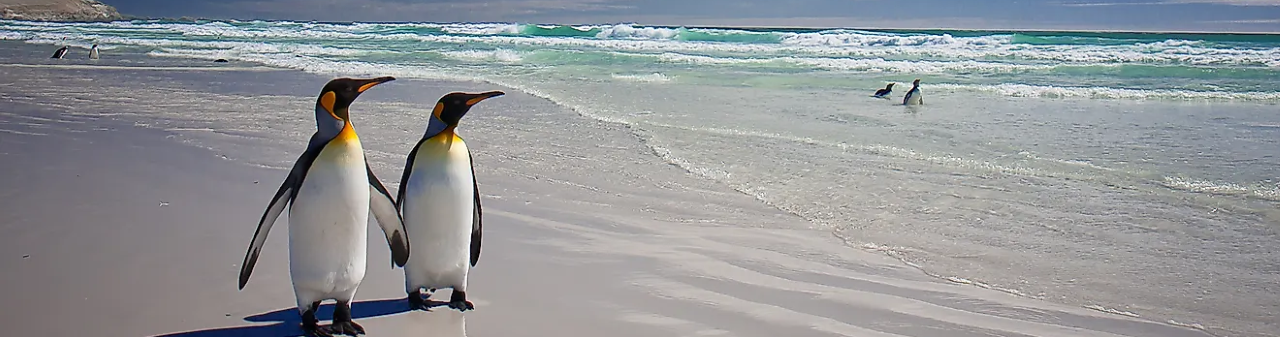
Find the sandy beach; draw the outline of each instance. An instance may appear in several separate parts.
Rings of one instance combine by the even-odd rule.
[[[387,246],[375,224],[370,226],[369,267],[352,312],[371,336],[938,336],[1253,336],[1225,331],[1203,330],[1050,302],[933,277],[890,256],[850,247],[832,232],[670,164],[619,125],[597,121],[518,90],[479,83],[401,79],[367,92],[352,107],[352,117],[376,173],[394,194],[406,154],[422,132],[430,105],[449,91],[505,90],[508,95],[479,104],[462,122],[461,133],[474,152],[486,214],[485,248],[471,279],[469,296],[477,308],[464,314],[445,308],[410,313],[403,299],[403,271],[390,267]],[[233,64],[212,72],[205,63],[151,65],[138,63],[105,67],[78,60],[55,66],[10,59],[0,66],[0,157],[2,161],[0,220],[0,300],[10,305],[0,321],[15,336],[291,336],[301,334],[288,274],[286,218],[280,218],[245,290],[236,290],[236,275],[259,216],[314,128],[311,112],[318,89],[332,76]],[[46,48],[6,42],[11,54],[44,56]],[[331,304],[319,312],[322,325],[331,317]]]

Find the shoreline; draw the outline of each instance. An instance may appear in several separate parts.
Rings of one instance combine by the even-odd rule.
[[[511,211],[505,211],[504,209],[521,209],[520,205],[517,203],[515,204],[495,207],[497,211],[493,214],[498,214],[498,218],[507,218],[507,221],[518,222],[522,220],[526,222],[549,222],[548,225],[554,228],[558,228],[562,231],[566,230],[571,231],[580,231],[584,230],[593,231],[599,231],[599,228],[580,228],[575,225],[570,225],[563,220],[554,220],[557,219],[563,219],[584,216],[580,214],[561,214],[553,216],[549,216],[549,220],[547,216],[539,217],[530,217],[525,213],[535,213],[540,212],[535,210]],[[768,216],[776,217],[780,216],[793,218],[790,220],[779,220],[783,223],[794,221],[804,221],[793,215],[789,215],[789,216],[777,214],[776,212],[763,210],[760,208],[768,208],[772,209],[773,207],[764,204],[754,203],[754,200],[745,200],[748,199],[752,199],[749,196],[738,193],[738,195],[731,199],[740,200],[732,204],[742,209],[750,209],[763,215],[768,214],[774,214]],[[704,186],[702,188],[715,192],[713,195],[722,197],[728,193],[736,193],[736,191],[728,191],[726,187],[721,186],[717,187],[716,184],[705,182],[696,182],[700,179],[694,179],[685,173],[686,177],[672,178],[676,181],[680,181],[686,184]],[[697,284],[697,281],[685,280],[672,282],[674,281],[666,279],[641,278],[637,280],[632,281],[640,283],[638,284],[671,286],[677,288],[690,285]],[[374,94],[374,92],[370,92],[371,95],[365,98],[362,98],[362,101],[374,101],[391,97],[399,96],[403,97],[403,95],[410,94],[405,91],[397,90],[392,90],[392,92],[384,92],[381,94]],[[375,166],[375,170],[379,170],[379,175],[387,182],[398,177],[399,176],[391,173],[397,170],[393,161],[392,163],[383,162],[382,165],[391,164],[390,167],[379,167]],[[860,253],[858,247],[844,247],[850,251],[842,253],[855,256],[854,260],[859,260],[870,259],[875,260],[877,259],[868,255],[882,256],[883,255],[872,253]],[[897,268],[891,268],[899,271],[893,275],[915,280],[914,282],[920,282],[924,284],[932,284],[933,282],[925,280],[921,280],[914,278],[907,277],[903,275],[899,275],[901,272],[901,268],[906,266],[895,260],[894,263],[899,265]],[[403,129],[400,134],[413,134],[419,131],[414,125],[401,126],[389,125],[390,127]],[[772,228],[776,231],[787,232],[795,230],[801,233],[810,233],[814,232],[813,230],[789,228],[791,226],[784,226],[780,228]],[[533,187],[526,187],[527,191],[523,192],[526,196],[530,193],[535,194],[542,193],[546,187],[537,187],[538,185],[534,183]],[[282,71],[292,72],[298,74],[306,74],[302,77],[318,78],[324,76],[290,69],[286,69]],[[666,211],[671,212],[690,212],[687,210],[682,210],[683,205],[674,204],[665,206],[671,208]],[[656,319],[650,314],[645,314],[636,317],[632,317],[633,320],[643,321],[647,322]],[[496,171],[508,174],[516,174],[524,171],[511,168],[505,168],[507,169]],[[528,183],[521,183],[514,181],[510,181],[510,177],[506,178],[502,181],[509,183],[510,186],[520,186]],[[265,185],[273,185],[271,175],[263,175],[263,181]],[[766,221],[760,224],[767,229],[770,226],[778,226],[781,224],[771,221]],[[569,184],[555,183],[554,184],[566,185],[560,188],[567,188],[570,190],[578,190],[582,187],[573,186]],[[631,230],[643,232],[647,230],[647,226],[631,226]],[[421,84],[440,83],[440,81],[413,80],[414,83]],[[277,233],[271,237],[274,237],[271,242],[274,242],[279,249],[280,238],[279,233]],[[477,144],[484,145],[489,148],[495,145],[493,143],[489,143],[484,140],[476,140]],[[289,143],[291,145],[284,145],[286,150],[292,153],[295,151],[296,144]],[[856,331],[867,332],[859,329],[847,330],[843,329],[853,329],[845,325],[836,324],[839,326],[846,326],[837,330],[842,331]],[[613,130],[616,132],[619,126],[609,126],[594,126],[608,130]],[[592,122],[583,120],[574,121],[574,123],[589,123],[600,124],[604,122]],[[681,233],[678,231],[672,232],[673,229],[667,228],[666,235],[677,235],[673,233]],[[309,87],[319,85],[315,83],[310,83],[306,84],[298,84],[302,87]],[[827,238],[819,241],[826,241],[827,246],[835,241],[831,238]],[[283,95],[283,92],[295,91],[299,91],[301,90],[285,89],[280,93],[275,93],[275,95]],[[698,295],[691,295],[687,294],[682,297],[687,298],[691,296],[693,298],[705,298]],[[721,233],[715,232],[702,233],[711,236],[721,235]],[[248,235],[239,231],[233,231],[230,235],[235,236],[241,234]],[[370,250],[377,251],[380,246],[371,244]],[[370,269],[371,273],[378,268],[376,263],[373,263]],[[829,285],[822,285],[821,287],[811,288],[806,289],[828,289]],[[598,247],[593,250],[596,253],[608,248],[602,247]],[[172,76],[180,76],[178,75],[165,75],[164,72],[158,72],[162,75],[155,75],[159,77]],[[652,223],[647,225],[651,226],[668,227],[663,225],[655,223]],[[648,161],[656,163],[661,161],[654,158],[649,158]],[[934,285],[929,285],[929,287],[937,287],[945,289],[949,287]],[[378,257],[374,256],[370,256],[370,261],[377,261]],[[724,298],[720,298],[721,301],[725,301],[728,303],[734,303],[734,302]],[[472,83],[474,84],[466,84],[466,86],[476,87],[481,85]],[[764,271],[747,268],[759,273],[768,273]],[[379,133],[374,133],[376,138],[383,138],[386,136],[376,135]],[[577,200],[574,204],[585,202],[587,200]],[[272,287],[273,290],[286,289],[288,288]],[[693,291],[697,294],[701,294],[704,296],[710,296],[710,294],[700,293]],[[775,299],[775,301],[787,302],[789,300]],[[664,177],[658,178],[659,181],[668,179],[668,177]],[[678,198],[681,200],[688,200],[687,196]],[[610,221],[606,219],[597,219],[594,221]],[[445,85],[455,85],[458,83],[445,83]],[[622,143],[628,143],[631,141],[625,140],[621,140]],[[502,200],[506,198],[505,194],[503,197],[494,200]],[[375,106],[384,106],[380,103],[371,105]],[[210,125],[217,125],[217,121],[213,121]],[[719,220],[711,216],[708,220]],[[735,269],[731,268],[729,269],[724,269],[721,271],[729,271]],[[739,221],[752,221],[747,219],[739,219]],[[602,328],[602,331],[609,331],[609,328]],[[495,157],[484,158],[492,161]],[[487,155],[482,154],[477,158],[482,158]],[[495,202],[501,205],[504,201],[497,201]],[[684,195],[679,192],[670,192],[673,193],[677,193],[677,195]],[[528,96],[522,93],[521,92],[518,96]],[[219,142],[216,140],[210,140],[211,143]],[[301,97],[301,99],[304,103],[306,97]],[[393,154],[389,157],[394,157],[400,154]],[[411,109],[420,109],[420,107],[412,107]],[[745,233],[737,233],[740,235],[749,235]],[[754,291],[741,292],[744,293],[753,293]],[[242,225],[253,225],[247,222]],[[496,172],[491,170],[489,174],[493,174]],[[558,248],[566,248],[562,244]],[[371,147],[374,151],[378,151],[378,149]],[[233,252],[236,254],[240,254],[244,252]],[[548,174],[555,173],[553,172],[543,172]],[[719,228],[723,230],[728,230],[728,228]],[[392,272],[392,279],[394,279],[394,272]],[[396,287],[392,286],[387,288],[393,289]],[[980,287],[971,287],[975,289],[980,289]],[[882,265],[878,268],[887,268]],[[387,293],[387,296],[391,296],[392,293]],[[360,298],[369,298],[364,296],[360,296]],[[1049,301],[1045,301],[1045,303],[1054,303]],[[267,195],[260,196],[264,199]],[[280,158],[284,158],[288,156],[280,156]],[[268,243],[268,247],[272,245],[272,243]],[[282,303],[290,303],[288,300]],[[410,87],[412,86],[406,85],[403,87]],[[629,145],[634,149],[634,143],[633,145]],[[665,319],[658,319],[659,321],[663,321]],[[126,69],[115,69],[118,70],[128,70]],[[62,70],[51,70],[54,71],[64,71]],[[384,297],[387,298],[394,298],[394,296],[390,297]],[[485,202],[490,202],[487,198]],[[680,298],[682,296],[676,296],[676,298]],[[79,72],[84,70],[75,70]],[[580,117],[580,119],[585,119],[584,117]],[[275,177],[274,179],[279,179],[279,177]],[[595,233],[596,235],[600,235],[600,233]],[[721,248],[725,250],[730,248]],[[667,252],[671,254],[676,252]],[[492,283],[497,281],[488,281]],[[503,288],[501,287],[494,286],[497,288]],[[970,292],[961,292],[964,293],[972,293]],[[32,67],[36,69],[40,67]],[[199,75],[203,77],[207,75]],[[230,77],[234,75],[226,75]],[[156,119],[164,119],[160,117]],[[237,153],[240,151],[232,151]],[[290,160],[293,158],[289,158],[286,160]],[[388,188],[392,188],[390,184]],[[515,195],[523,195],[518,193]],[[491,197],[490,195],[486,195],[487,197]],[[609,235],[605,235],[606,239]],[[370,236],[375,238],[378,236]],[[608,240],[612,242],[616,240]],[[264,252],[264,256],[268,253]],[[875,265],[878,263],[870,263]],[[791,316],[795,314],[787,314]],[[756,317],[760,319],[764,317]],[[830,323],[829,321],[821,321]],[[284,222],[284,219],[279,220]],[[478,272],[482,269],[477,269]],[[738,303],[742,305],[747,305],[745,304]],[[617,271],[613,271],[609,273],[616,272]],[[295,77],[297,76],[291,75],[289,75]],[[420,104],[422,102],[416,102]],[[592,216],[586,216],[589,218]],[[866,277],[865,275],[860,277]],[[819,322],[820,320],[813,322]],[[564,240],[564,238],[559,239]],[[701,288],[706,289],[706,287]],[[1143,320],[1149,322],[1151,321]],[[252,213],[253,211],[248,212]]]

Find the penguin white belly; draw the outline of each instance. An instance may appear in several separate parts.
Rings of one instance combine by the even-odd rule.
[[[905,102],[906,105],[920,105],[922,102],[922,97],[921,92],[917,89],[918,90],[913,90],[908,93]]]
[[[450,141],[438,141],[433,139],[423,143],[417,154],[402,202],[404,223],[413,248],[406,270],[407,291],[417,287],[434,288],[452,288],[465,292],[466,278],[469,271],[470,243],[474,210],[474,179],[466,146],[459,137]]]
[[[358,140],[335,140],[323,149],[311,167],[290,208],[289,226],[290,271],[300,308],[325,299],[351,300],[366,271],[367,232],[370,197],[367,174],[361,147]]]

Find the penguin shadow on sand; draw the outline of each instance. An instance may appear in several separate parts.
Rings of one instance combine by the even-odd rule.
[[[914,117],[918,117],[920,112],[923,110],[923,106],[919,105],[905,105],[903,112]]]
[[[216,328],[157,335],[152,337],[230,337],[234,336],[253,337],[282,337],[307,336],[301,327],[301,318],[296,308],[291,307],[270,312],[244,317],[245,321],[257,323],[270,322],[275,324]],[[427,304],[430,310],[426,312],[413,312],[410,330],[424,333],[414,333],[414,336],[422,336],[457,337],[465,337],[465,317],[463,313],[447,308],[448,302],[427,300]],[[385,316],[413,311],[404,298],[392,299],[358,301],[352,303],[352,318],[357,320],[367,318]],[[316,315],[322,326],[327,322],[332,320],[333,303],[322,304]],[[380,331],[375,327],[366,327],[367,333],[377,336],[393,335],[385,331]]]

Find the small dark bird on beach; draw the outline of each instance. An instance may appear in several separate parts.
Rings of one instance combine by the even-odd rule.
[[[65,42],[66,38],[62,38],[63,46],[55,51],[51,58],[56,59],[62,59],[68,51],[68,47]]]
[[[878,90],[874,93],[873,97],[879,98],[883,98],[887,99],[889,97],[887,97],[892,91],[892,89],[895,83],[889,83],[885,88]]]
[[[922,94],[919,88],[920,79],[915,79],[913,82],[913,86],[904,97],[903,102],[904,105],[920,105],[924,104],[922,98]]]

